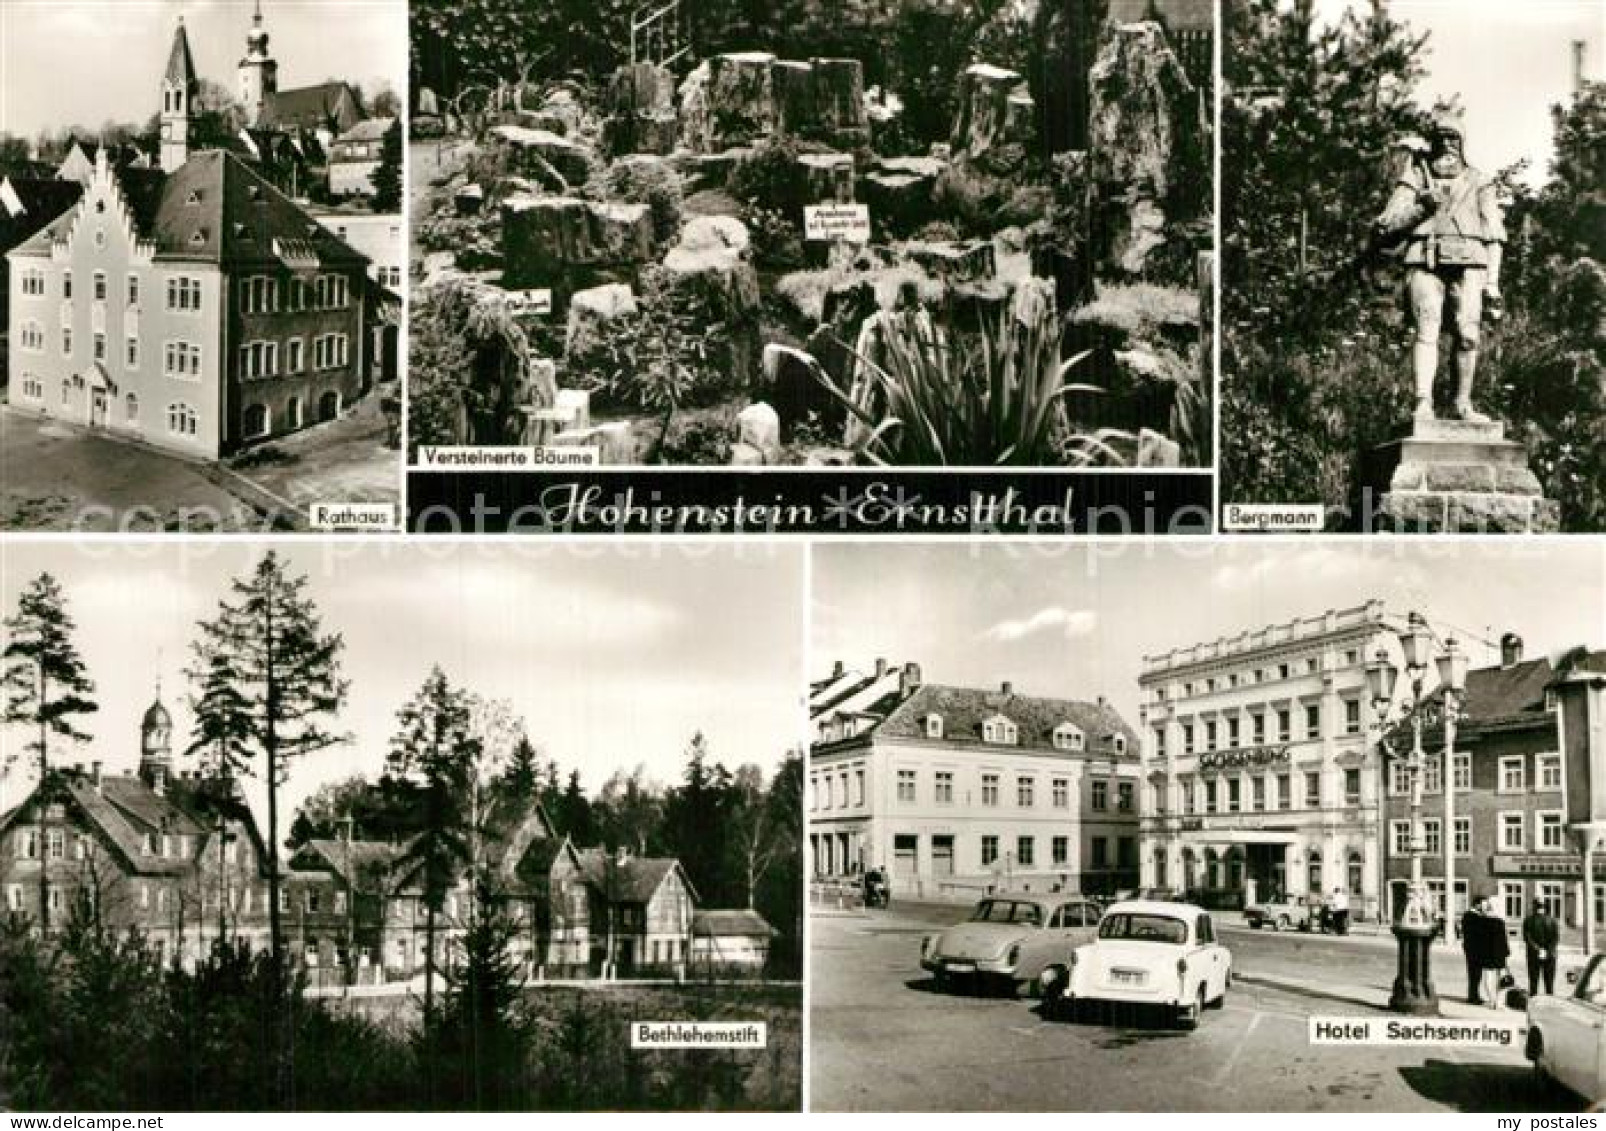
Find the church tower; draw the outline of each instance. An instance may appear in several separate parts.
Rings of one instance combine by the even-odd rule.
[[[162,84],[162,107],[160,117],[160,159],[162,171],[172,173],[188,161],[190,133],[199,86],[185,28],[181,15],[175,34]]]
[[[269,96],[277,93],[277,64],[269,52],[269,34],[263,26],[260,0],[256,1],[252,28],[247,37],[247,53],[238,66],[240,100],[246,111],[248,125],[255,127],[260,124],[264,106]]]
[[[143,716],[141,727],[141,757],[139,769],[139,777],[154,790],[163,790],[172,771],[171,741],[172,737],[172,720],[161,700],[160,685],[158,681],[154,700]]]

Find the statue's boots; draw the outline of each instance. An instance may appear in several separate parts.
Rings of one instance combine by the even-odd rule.
[[[1477,350],[1464,350],[1458,351],[1456,358],[1457,390],[1454,408],[1458,419],[1471,423],[1488,423],[1491,418],[1476,409],[1472,403],[1471,396],[1477,360]]]
[[[1413,349],[1413,369],[1416,401],[1413,416],[1416,421],[1431,421],[1435,419],[1433,404],[1433,394],[1434,374],[1437,367],[1437,346],[1425,343],[1417,343]]]

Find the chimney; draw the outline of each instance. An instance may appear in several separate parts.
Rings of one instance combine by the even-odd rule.
[[[98,790],[101,783],[102,768],[103,762],[94,760],[91,764],[90,773],[92,783]]]
[[[1575,95],[1582,92],[1585,82],[1584,76],[1586,44],[1584,40],[1573,40],[1572,45],[1573,79],[1572,89]]]
[[[1507,632],[1502,637],[1500,642],[1501,656],[1501,664],[1503,668],[1509,668],[1521,662],[1523,657],[1523,639],[1514,632]]]
[[[845,662],[839,659],[835,661],[831,678],[834,680],[840,679],[845,673]]]
[[[904,664],[900,677],[900,697],[905,698],[911,695],[922,685],[922,674],[920,666],[914,663]]]
[[[876,660],[875,673],[875,677],[878,681],[886,676],[888,669],[888,661],[884,658],[879,658]]]
[[[1013,685],[1011,681],[1006,680],[1001,682],[1001,695],[1007,698],[1013,694]]]

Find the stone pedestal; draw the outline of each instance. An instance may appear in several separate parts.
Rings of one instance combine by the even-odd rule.
[[[1367,477],[1374,490],[1384,492],[1376,517],[1379,527],[1399,531],[1442,532],[1542,533],[1555,531],[1559,524],[1559,504],[1545,498],[1540,483],[1527,465],[1527,453],[1521,444],[1505,439],[1504,424],[1437,420],[1416,422],[1409,436],[1382,446],[1373,453],[1374,472]]]

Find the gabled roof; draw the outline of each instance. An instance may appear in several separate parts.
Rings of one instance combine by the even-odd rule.
[[[1464,726],[1495,719],[1507,719],[1525,714],[1545,715],[1546,689],[1558,673],[1547,656],[1511,664],[1469,670],[1466,677],[1466,695],[1461,707],[1461,716]],[[1436,690],[1428,696],[1428,702],[1437,703],[1442,697],[1441,691]]]
[[[902,738],[925,738],[925,719],[932,714],[942,718],[945,743],[972,741],[991,750],[1012,748],[982,742],[982,723],[999,715],[1016,724],[1019,742],[1014,748],[1067,753],[1053,745],[1053,732],[1063,723],[1069,722],[1089,737],[1085,754],[1115,755],[1112,739],[1117,734],[1125,737],[1128,757],[1136,757],[1137,735],[1113,707],[1106,703],[1032,697],[994,691],[924,683],[900,703],[891,707],[884,720],[871,731],[878,736]]]
[[[346,82],[330,81],[318,85],[274,92],[265,96],[258,124],[285,128],[295,126],[311,129],[327,128],[338,134],[362,119],[362,108],[352,88]]]
[[[290,867],[302,869],[315,867],[330,871],[348,887],[358,890],[370,890],[382,887],[381,883],[364,882],[381,879],[401,855],[402,849],[388,842],[361,840],[346,841],[331,839],[315,838],[306,842],[290,859]]]
[[[711,910],[696,910],[693,915],[692,932],[694,936],[721,937],[747,937],[752,936],[773,937],[779,933],[760,913],[751,909],[715,909]]]
[[[393,117],[367,118],[336,138],[336,142],[362,142],[382,140],[396,121]]]
[[[628,857],[618,862],[605,849],[594,848],[580,851],[578,856],[585,880],[606,897],[617,903],[648,903],[671,873],[681,871],[678,860],[672,858]],[[690,892],[691,884],[682,871],[682,879]]]
[[[335,236],[238,157],[221,149],[200,152],[169,175],[158,170],[122,169],[113,173],[132,211],[140,237],[154,241],[158,258],[213,262],[222,265],[269,263],[281,259],[283,249],[292,248],[298,253],[314,252],[320,262],[348,267],[366,266],[368,259]],[[73,210],[17,248],[19,254],[48,255],[53,241],[64,236],[77,213]]]
[[[3,182],[10,192],[0,191],[0,205],[8,214],[0,219],[0,225],[36,220],[38,227],[69,210],[82,195],[83,186],[79,181],[39,177],[7,176]],[[20,210],[15,216],[10,214],[11,205],[5,202],[9,196]]]
[[[196,81],[196,71],[184,24],[181,17],[174,36],[164,77],[164,83],[188,86]]]

